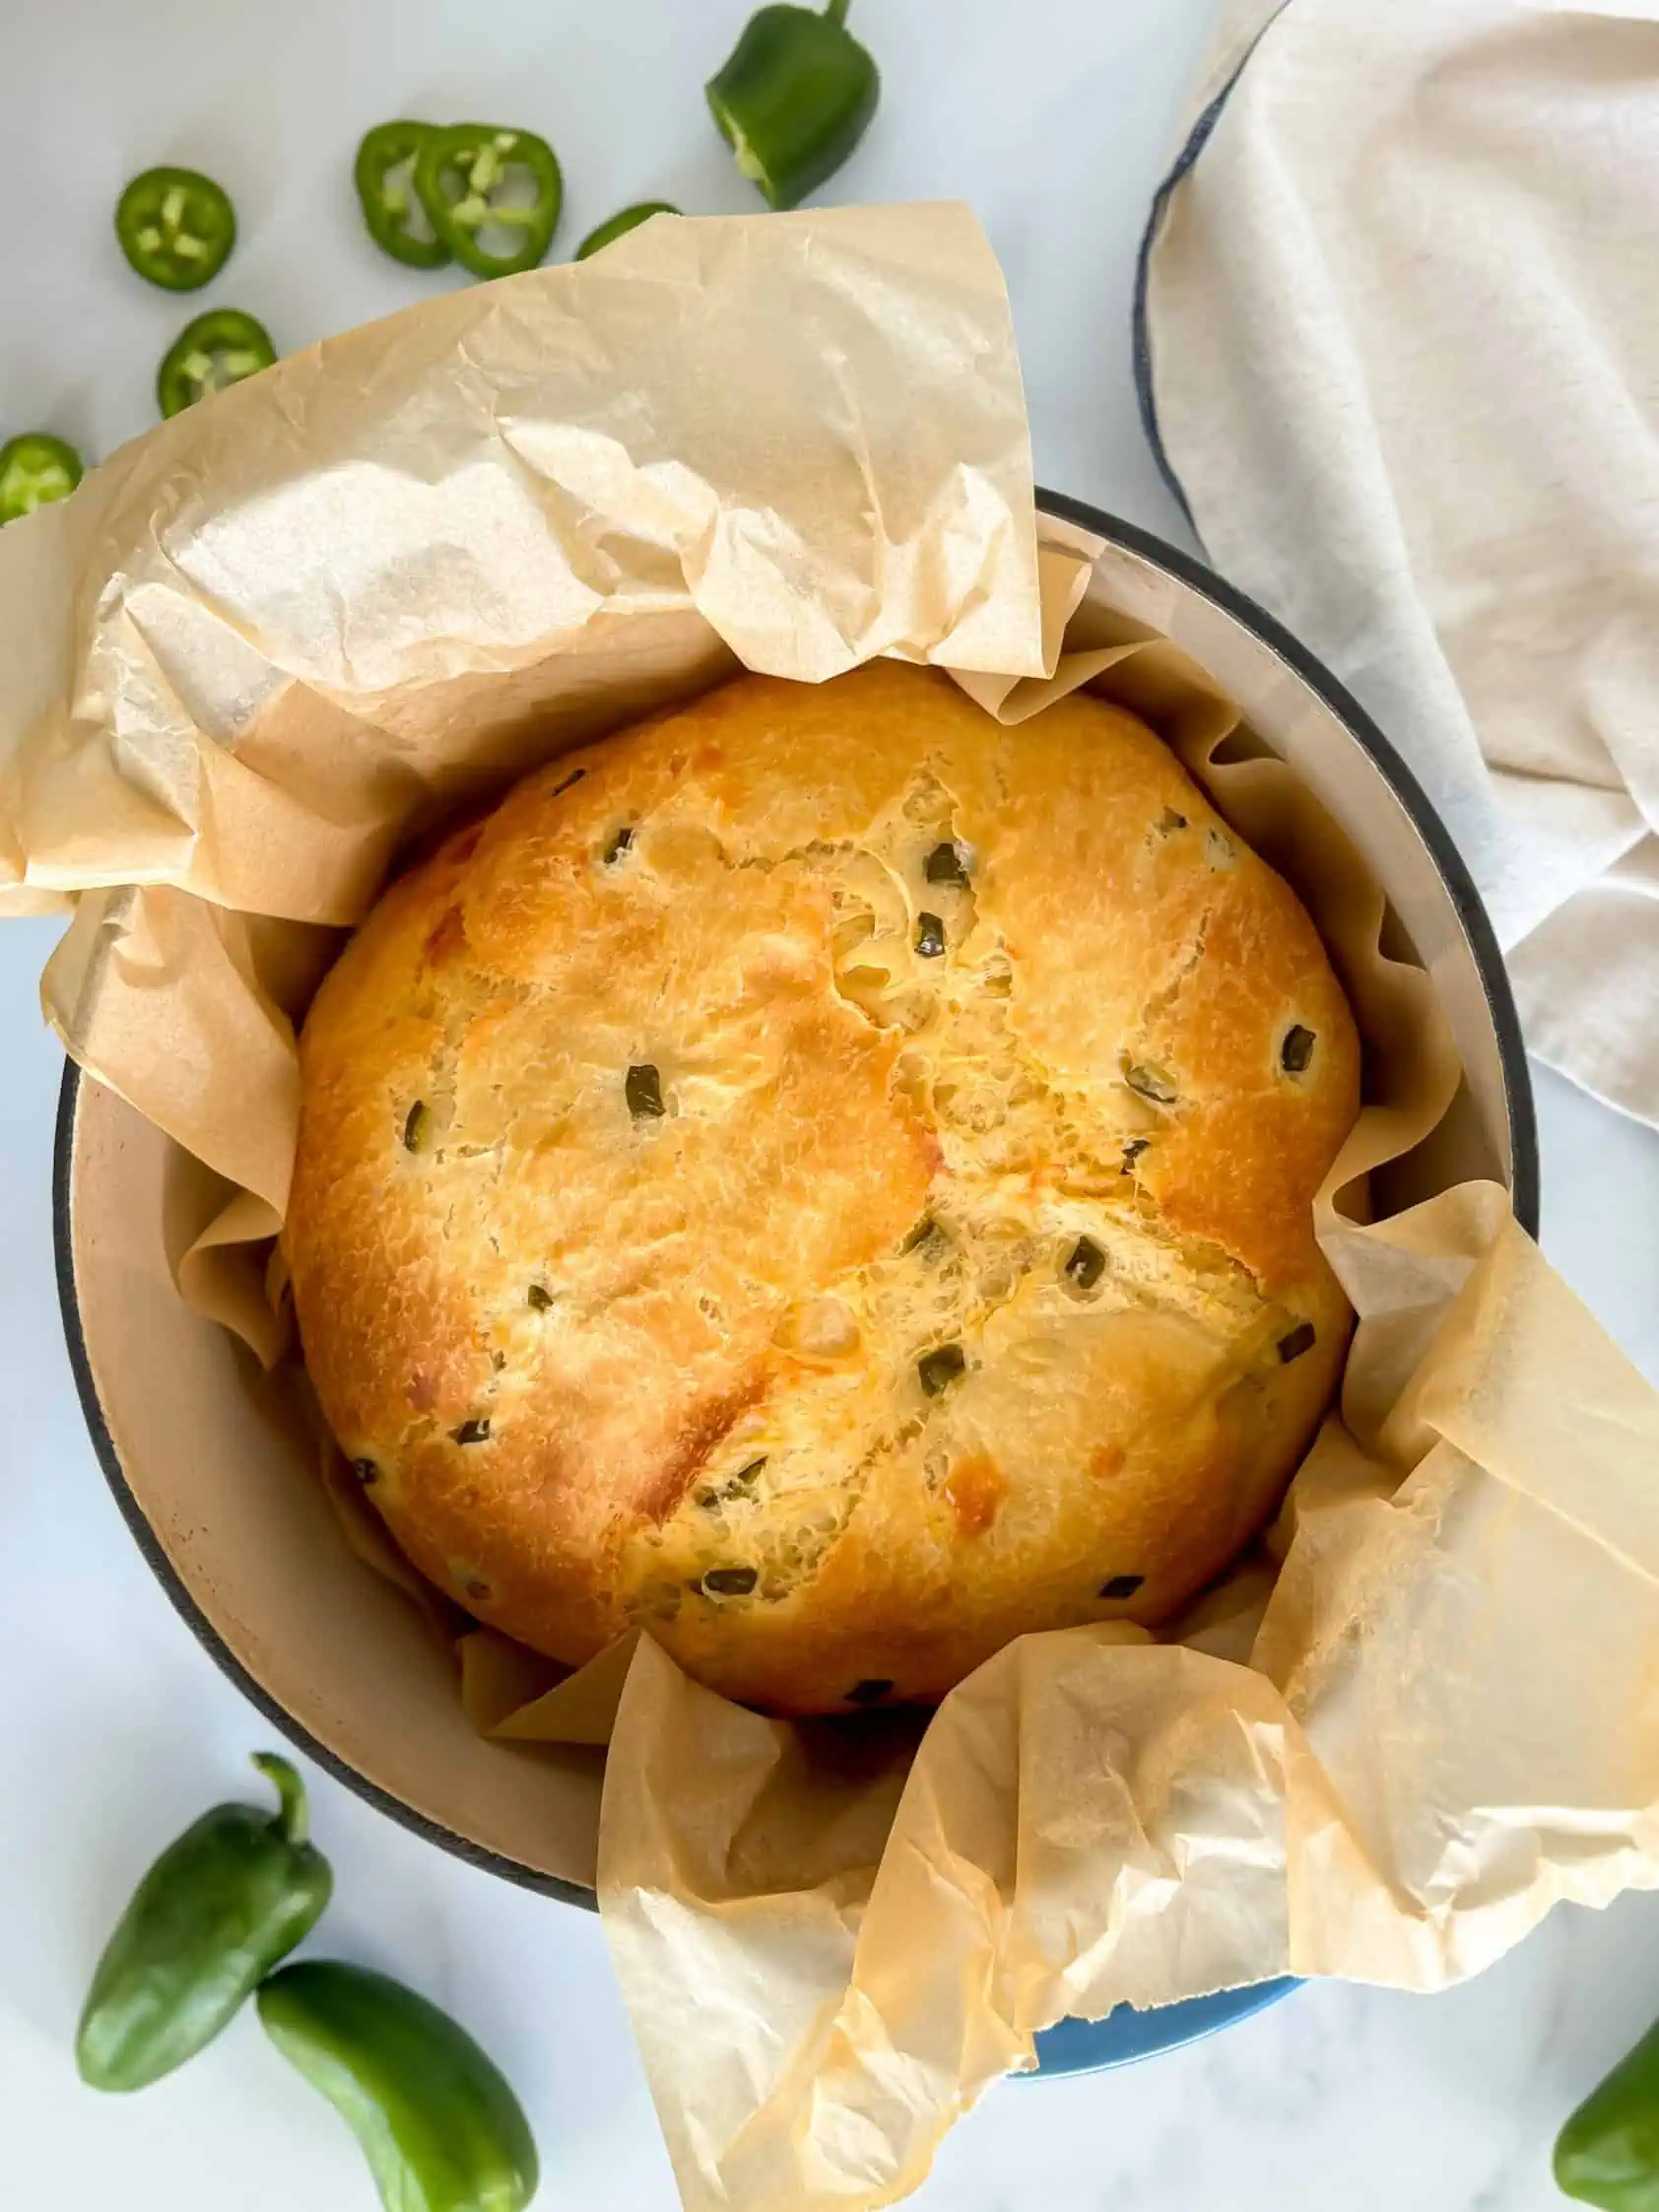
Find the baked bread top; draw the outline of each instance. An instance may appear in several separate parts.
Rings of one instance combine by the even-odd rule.
[[[1018,1633],[1117,1617],[1159,1621],[1212,1577],[1273,1510],[1340,1374],[1350,1315],[1312,1236],[1311,1199],[1358,1112],[1359,1040],[1315,928],[1288,887],[1228,829],[1158,738],[1132,715],[1081,694],[1006,730],[940,675],[883,660],[818,688],[750,676],[552,764],[390,888],[321,986],[301,1036],[302,1113],[285,1246],[308,1369],[338,1441],[410,1559],[478,1617],[571,1664],[640,1622],[695,1674],[731,1696],[785,1711],[937,1696]]]

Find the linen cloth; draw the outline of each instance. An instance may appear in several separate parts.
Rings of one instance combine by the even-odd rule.
[[[1302,637],[1358,694],[1417,772],[1466,856],[1507,953],[1529,1045],[1603,1100],[1659,1124],[1659,0],[1233,0],[1149,235],[1139,317],[1143,402],[1155,442],[1212,562]]]

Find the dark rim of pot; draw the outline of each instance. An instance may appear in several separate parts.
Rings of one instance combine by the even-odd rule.
[[[1200,563],[1152,533],[1064,495],[1038,491],[1038,508],[1146,558],[1229,613],[1281,657],[1333,711],[1371,759],[1405,807],[1447,886],[1480,972],[1500,1053],[1512,1152],[1512,1202],[1517,1220],[1533,1236],[1538,1229],[1539,1162],[1533,1099],[1519,1021],[1494,934],[1466,867],[1423,790],[1397,752],[1349,692],[1262,609]],[[326,1773],[410,1831],[471,1864],[542,1894],[594,1910],[595,1893],[482,1845],[416,1811],[342,1759],[280,1706],[238,1660],[197,1603],[164,1550],[127,1481],[91,1372],[75,1285],[71,1220],[73,1152],[81,1070],[72,1060],[65,1065],[54,1142],[52,1217],[58,1293],[73,1374],[92,1441],[114,1500],[141,1553],[173,1605],[215,1663],[270,1724]]]

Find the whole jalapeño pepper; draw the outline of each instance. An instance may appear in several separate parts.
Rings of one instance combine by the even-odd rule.
[[[1555,2179],[1564,2194],[1611,2212],[1659,2212],[1659,2027],[1657,2023],[1566,2121],[1556,2144],[1554,2163]]]
[[[754,181],[773,210],[790,209],[842,166],[860,140],[878,108],[880,82],[875,60],[844,26],[850,0],[828,0],[823,12],[788,4],[765,5],[751,19],[728,60],[704,88],[716,123],[733,149],[740,171]]]
[[[506,2080],[464,2029],[429,2001],[383,1975],[336,1961],[313,1960],[286,1967],[261,1985],[256,2002],[261,2020],[276,2047],[342,2114],[361,2143],[387,2212],[522,2212],[537,2190],[538,2158],[526,2117]]]
[[[237,1802],[213,1808],[180,1836],[149,1869],[102,1952],[80,2022],[75,2051],[82,2080],[102,2091],[129,2092],[150,2084],[189,2059],[222,2030],[265,1976],[311,1928],[329,1901],[333,1880],[327,1860],[307,1842],[307,1805],[300,1777],[285,1759],[264,1753],[252,1762],[276,1787],[280,1802],[277,1814]]]

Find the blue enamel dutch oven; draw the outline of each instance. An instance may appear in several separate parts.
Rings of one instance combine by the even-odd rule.
[[[64,1081],[56,1145],[54,1212],[58,1275],[68,1346],[89,1428],[117,1503],[159,1579],[211,1655],[276,1728],[357,1793],[446,1851],[543,1894],[592,1909],[590,1843],[550,1864],[549,1833],[597,1830],[598,1757],[487,1743],[467,1728],[443,1661],[404,1601],[345,1557],[319,1486],[293,1483],[293,1448],[254,1427],[233,1486],[186,1409],[214,1395],[246,1411],[247,1385],[228,1337],[171,1298],[163,1257],[176,1239],[179,1162],[150,1125],[71,1065]],[[1070,499],[1040,494],[1042,537],[1092,564],[1090,599],[1175,641],[1239,703],[1252,733],[1283,757],[1337,821],[1386,889],[1398,923],[1433,979],[1463,1062],[1465,1086],[1444,1126],[1387,1199],[1400,1205],[1476,1174],[1505,1182],[1522,1225],[1537,1230],[1538,1165],[1531,1093],[1516,1014],[1491,925],[1452,842],[1399,754],[1346,690],[1260,609],[1192,559],[1146,532]],[[1141,2013],[1123,2007],[1100,2022],[1066,2021],[1038,2039],[1042,2075],[1117,2065],[1204,2037],[1280,1999],[1296,1985],[1286,1979]]]

